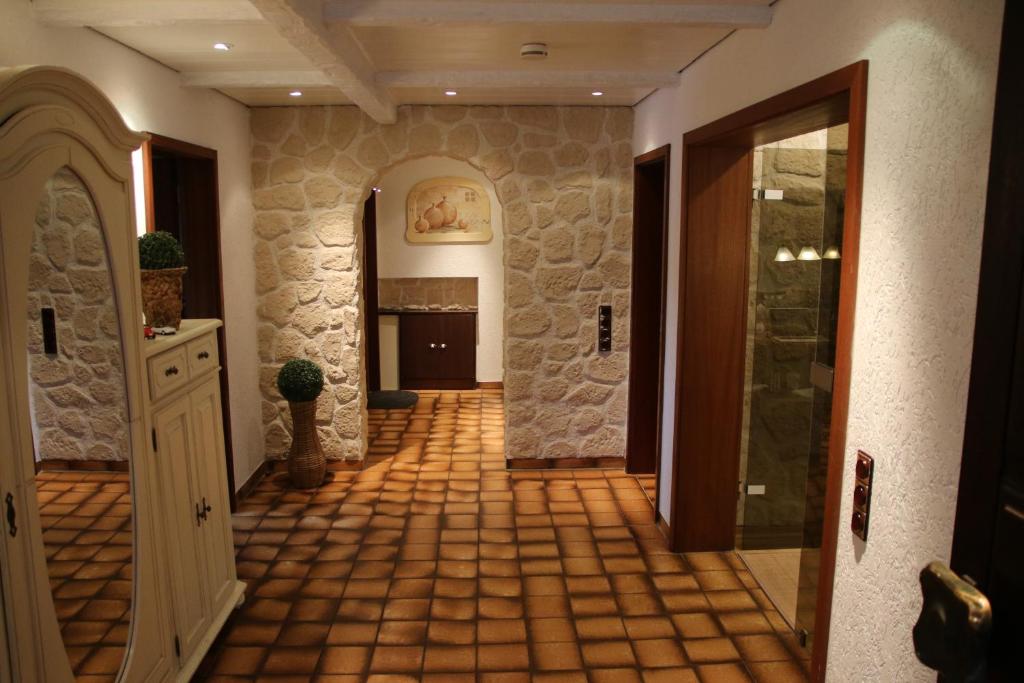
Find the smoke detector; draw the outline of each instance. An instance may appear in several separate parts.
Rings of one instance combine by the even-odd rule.
[[[520,54],[523,59],[542,59],[548,57],[548,49],[546,43],[524,43],[520,49]]]

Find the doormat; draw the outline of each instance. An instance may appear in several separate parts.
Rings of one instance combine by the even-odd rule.
[[[368,409],[402,409],[414,407],[419,397],[417,393],[408,391],[387,390],[389,391],[370,391],[368,394]]]

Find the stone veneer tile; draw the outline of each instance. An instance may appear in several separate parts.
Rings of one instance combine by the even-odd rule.
[[[269,456],[284,456],[290,444],[290,415],[275,386],[276,371],[288,358],[307,357],[324,366],[328,384],[317,407],[320,432],[327,457],[357,459],[366,453],[367,418],[364,394],[360,255],[362,203],[376,177],[401,161],[427,155],[441,155],[469,162],[494,182],[503,215],[505,266],[504,354],[506,401],[505,457],[569,458],[623,456],[626,430],[632,187],[632,110],[625,107],[412,107],[401,107],[395,125],[376,124],[353,107],[258,108],[252,112],[254,226],[263,420]],[[596,353],[596,308],[603,303],[616,307],[612,353]]]

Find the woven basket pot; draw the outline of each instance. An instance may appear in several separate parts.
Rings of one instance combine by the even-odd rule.
[[[293,439],[288,461],[288,472],[293,485],[302,489],[314,488],[322,485],[326,472],[326,461],[316,428],[316,399],[311,402],[289,402],[293,425]]]
[[[179,329],[182,317],[182,279],[188,268],[179,268],[152,270],[141,270],[141,290],[146,323],[153,327],[171,327]]]

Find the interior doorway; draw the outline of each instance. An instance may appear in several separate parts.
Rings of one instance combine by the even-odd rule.
[[[377,252],[376,188],[373,188],[365,202],[362,225],[363,237],[362,263],[364,302],[366,377],[368,391],[381,391],[380,342]]]
[[[793,500],[793,539],[799,538],[798,573],[804,573],[804,548],[814,552],[805,630],[812,680],[824,680],[842,485],[858,250],[868,62],[859,62],[683,135],[682,202],[676,407],[669,532],[673,550],[682,552],[736,549],[737,521],[743,514],[749,522],[762,512],[751,507],[751,494],[760,495],[760,488],[740,491],[751,462],[741,469],[742,454],[752,455],[753,423],[750,409],[758,355],[772,362],[799,357],[809,361],[800,367],[768,364],[769,387],[783,388],[807,407],[800,439],[803,461],[795,478],[801,494]],[[821,153],[804,150],[781,162],[773,171],[803,171],[823,186],[813,191],[809,180],[790,192],[803,197],[778,218],[765,215],[764,205],[778,197],[778,188],[754,186],[755,164],[764,161],[766,145],[825,130]],[[845,152],[842,188],[827,188],[828,139],[844,131]],[[829,211],[827,196],[832,202],[830,230],[825,231],[822,216]],[[822,207],[806,211],[811,195],[820,198]],[[792,288],[804,292],[799,302],[787,301]],[[772,343],[756,346],[758,330]],[[763,273],[769,280],[760,288],[757,276]],[[796,226],[798,232],[787,237],[783,230]]]
[[[665,334],[665,295],[667,259],[669,180],[670,174],[670,146],[667,145],[634,158],[634,203],[632,249],[633,258],[630,312],[629,400],[626,457],[626,471],[632,474],[657,474],[660,470],[664,344]]]
[[[145,188],[146,232],[168,231],[178,239],[184,249],[187,269],[183,283],[183,318],[224,318],[224,309],[220,237],[217,150],[150,133],[150,139],[143,143],[143,179]],[[221,393],[229,495],[232,512],[236,509],[230,410],[227,352],[225,336],[226,325],[217,330],[219,353]]]

